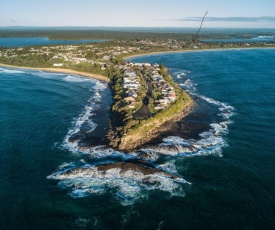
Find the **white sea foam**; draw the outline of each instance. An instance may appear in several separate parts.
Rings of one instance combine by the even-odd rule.
[[[65,81],[70,82],[80,82],[95,81],[91,78],[86,78],[76,75],[68,75],[62,79]]]
[[[63,143],[63,147],[64,147],[72,152],[77,153],[87,153],[88,149],[82,148],[79,144],[80,138],[84,134],[82,133],[86,134],[91,132],[95,130],[97,126],[97,125],[92,119],[93,114],[94,116],[94,110],[98,108],[98,104],[94,102],[99,102],[101,98],[100,91],[106,89],[106,85],[102,83],[97,81],[95,87],[94,85],[94,90],[95,90],[94,94],[88,101],[88,105],[85,106],[83,113],[80,114],[78,118],[76,118],[73,122],[72,127],[68,132],[64,139]],[[80,135],[81,136],[77,138],[72,138],[78,136],[76,135]]]
[[[180,84],[180,86],[186,87],[184,88],[193,92],[197,91],[196,90],[196,86],[195,88],[196,84],[194,83],[189,79],[188,78],[185,82]]]
[[[23,71],[12,69],[0,68],[0,73],[16,73],[14,74],[19,73],[25,73]]]
[[[89,158],[112,159],[115,161],[118,159],[124,160],[131,159],[143,159],[151,161],[156,161],[160,156],[181,157],[202,156],[214,154],[222,157],[222,150],[227,144],[224,137],[228,132],[228,127],[231,122],[230,118],[234,115],[234,108],[227,104],[202,95],[197,92],[196,85],[188,78],[181,86],[191,94],[217,107],[219,112],[220,121],[210,124],[210,129],[200,134],[198,140],[190,139],[185,139],[175,136],[171,136],[164,138],[161,144],[144,149],[142,149],[137,152],[126,153],[102,146],[98,146],[91,148],[87,148],[79,146],[78,139],[70,142],[69,138],[74,135],[79,133],[83,125],[87,123],[91,130],[85,130],[85,132],[93,131],[97,125],[91,119],[94,110],[97,106],[95,102],[100,102],[101,98],[100,92],[106,88],[106,85],[98,82],[95,87],[96,92],[93,97],[89,100],[89,105],[85,106],[85,111],[76,119],[64,140],[64,146],[73,152],[87,155]],[[138,171],[128,170],[123,172],[117,168],[110,169],[105,172],[99,171],[95,165],[86,164],[84,161],[82,165],[71,163],[60,166],[57,171],[47,178],[52,179],[59,180],[58,186],[69,190],[68,194],[74,198],[84,197],[90,195],[99,195],[109,191],[124,205],[132,204],[148,195],[148,191],[157,189],[168,192],[170,195],[185,196],[184,190],[182,185],[190,183],[180,177],[172,178],[162,173],[158,173],[146,175]],[[160,170],[174,175],[178,175],[174,159],[160,165],[156,166]],[[182,74],[178,73],[179,78],[183,76],[187,73]]]
[[[41,70],[37,70],[39,71],[31,71],[27,72],[35,76],[46,79],[56,79],[54,78],[64,76],[66,75],[62,73],[50,72],[45,72]],[[61,77],[60,79],[62,79]]]
[[[189,73],[191,72],[186,70],[181,71],[183,70],[174,72],[175,76],[179,79],[180,79],[184,76],[185,76]]]
[[[73,169],[69,166],[67,170],[62,169],[61,171],[58,171],[47,177],[49,179],[59,180],[58,185],[63,188],[69,189],[68,194],[74,198],[79,198],[91,195],[98,195],[102,194],[108,190],[124,205],[132,204],[139,199],[147,196],[147,191],[156,189],[168,192],[172,195],[183,195],[182,184],[191,184],[182,178],[178,177],[173,178],[161,172],[149,174],[144,174],[140,171],[128,169],[123,171],[119,168],[112,168],[108,170],[101,171],[94,165],[85,164],[85,165]],[[171,168],[171,166],[166,165],[166,167]],[[176,171],[173,167],[173,171],[176,172]]]
[[[172,160],[172,161],[162,164],[158,165],[157,168],[168,173],[172,174],[176,174],[178,173],[175,165],[175,160]]]
[[[217,123],[212,123],[209,130],[200,134],[200,139],[196,140],[192,139],[185,139],[175,136],[171,136],[164,138],[162,143],[157,146],[153,146],[146,149],[141,150],[147,154],[144,159],[153,160],[157,160],[161,155],[174,156],[195,156],[215,154],[222,157],[222,148],[228,145],[223,137],[228,133],[228,125],[232,123],[230,119],[234,114],[234,108],[227,104],[208,97],[202,95],[197,93],[196,84],[192,80],[188,79],[182,84],[180,84],[183,88],[191,94],[217,107],[220,112],[218,115],[222,120]]]

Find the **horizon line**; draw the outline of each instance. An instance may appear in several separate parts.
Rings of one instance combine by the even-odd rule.
[[[187,27],[169,26],[0,26],[0,28],[41,28],[140,28],[144,29],[149,28],[147,29],[153,28],[157,29],[158,28],[167,28],[186,29],[197,29],[197,27]],[[202,29],[275,29],[275,25],[274,27],[205,27]]]

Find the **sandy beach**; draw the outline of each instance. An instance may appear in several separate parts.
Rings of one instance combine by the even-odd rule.
[[[94,79],[102,81],[107,83],[111,81],[110,80],[108,77],[98,74],[95,74],[84,72],[68,69],[58,68],[43,68],[27,67],[17,66],[4,64],[0,63],[0,68],[1,66],[4,67],[15,68],[22,69],[39,70],[49,72],[53,72],[69,74],[73,74],[82,76],[87,77],[94,78]]]
[[[213,51],[220,51],[237,50],[246,50],[263,49],[275,49],[275,48],[269,47],[240,47],[236,48],[222,48],[204,49],[186,49],[174,51],[164,51],[156,52],[146,53],[140,54],[130,55],[124,58],[126,60],[137,57],[144,56],[154,55],[161,54],[168,54],[179,53],[192,52],[196,52]]]
[[[11,65],[0,63],[0,67],[16,68],[21,69],[39,70],[49,72],[55,72],[69,74],[73,74],[96,79],[107,83],[111,81],[110,80],[109,78],[103,75],[91,73],[83,72],[75,70],[60,68],[45,68],[27,67]],[[206,49],[187,49],[175,51],[169,51],[155,52],[139,54],[134,55],[130,55],[124,58],[126,60],[136,57],[151,55],[175,53],[193,52],[214,51],[236,50],[245,49],[271,49],[268,47],[252,47],[254,48],[248,47],[243,47],[239,48],[234,48]]]
[[[104,75],[91,73],[83,72],[75,70],[60,68],[47,68],[27,67],[11,65],[0,63],[0,67],[16,68],[21,69],[39,70],[49,72],[53,72],[69,74],[73,74],[81,76],[88,77],[98,80],[108,83],[110,82],[110,79]],[[175,51],[171,51],[155,52],[139,54],[134,55],[130,55],[124,58],[126,60],[136,57],[151,55],[175,53],[194,52],[215,51],[235,50],[246,49],[246,50],[251,49],[271,49],[268,47],[252,47],[254,48],[248,47],[243,47],[239,48],[234,48],[206,49],[187,49]]]

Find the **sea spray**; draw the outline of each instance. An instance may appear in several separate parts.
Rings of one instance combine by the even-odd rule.
[[[197,92],[196,85],[192,80],[186,79],[181,86],[192,95],[204,101],[217,107],[219,112],[217,116],[221,118],[219,122],[210,124],[210,129],[199,134],[199,139],[186,139],[176,136],[168,136],[162,139],[162,143],[131,152],[124,152],[115,150],[106,146],[84,147],[79,144],[80,138],[73,141],[69,141],[73,136],[84,130],[85,133],[92,132],[96,128],[96,124],[92,121],[91,117],[96,111],[101,101],[101,97],[100,93],[106,86],[99,84],[95,87],[96,90],[93,97],[89,101],[90,104],[85,107],[85,112],[80,115],[73,124],[73,128],[69,131],[64,141],[64,146],[71,151],[93,159],[105,159],[113,162],[133,160],[144,160],[152,163],[158,160],[161,156],[180,157],[203,156],[211,154],[222,156],[222,150],[227,144],[223,137],[228,133],[228,125],[232,122],[230,119],[233,114],[234,108],[231,106],[208,97],[202,95]],[[171,161],[158,165],[153,165],[154,168],[172,175],[176,175],[175,178],[168,177],[160,173],[151,173],[147,175],[130,169],[121,174],[121,169],[112,166],[103,173],[98,170],[98,165],[85,164],[81,165],[77,164],[69,164],[64,167],[60,168],[53,174],[47,178],[52,179],[59,180],[58,186],[69,189],[68,194],[74,198],[78,198],[93,195],[101,195],[108,191],[113,191],[113,195],[124,205],[132,204],[144,197],[148,196],[148,191],[157,189],[168,192],[172,195],[182,196],[186,195],[184,189],[180,184],[189,184],[177,172],[175,161]],[[184,71],[184,73],[179,73],[179,77],[186,77],[189,71]],[[86,125],[91,128],[86,130],[82,127]]]
[[[108,191],[112,192],[116,199],[120,201],[124,205],[129,205],[134,203],[141,198],[148,195],[144,191],[156,190],[160,190],[171,193],[171,195],[182,194],[183,191],[182,184],[191,184],[179,176],[162,171],[162,167],[167,169],[168,165],[159,166],[160,169],[145,167],[141,164],[136,164],[124,162],[119,162],[111,164],[99,164],[95,165],[84,163],[81,165],[65,164],[54,173],[46,178],[50,179],[59,180],[58,185],[63,188],[68,188],[69,190],[68,194],[74,198],[79,198],[91,195],[100,195]],[[172,172],[176,173],[175,167]]]
[[[93,122],[92,117],[94,115],[94,111],[99,108],[99,103],[102,97],[100,93],[101,91],[105,90],[107,86],[104,84],[98,81],[96,81],[96,85],[94,87],[94,95],[87,101],[88,105],[86,105],[84,111],[79,116],[79,117],[74,120],[72,125],[64,139],[63,144],[62,146],[72,152],[77,153],[86,152],[85,147],[81,147],[80,145],[80,141],[85,137],[85,134],[90,133],[97,127],[97,124]],[[72,81],[72,77],[69,77],[70,81]],[[73,77],[73,80],[76,81],[75,78],[77,77]]]

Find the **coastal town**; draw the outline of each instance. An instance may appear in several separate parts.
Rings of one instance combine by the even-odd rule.
[[[175,0],[141,0],[135,1],[115,0],[1,0],[0,33],[0,144],[0,230],[199,230],[275,230],[275,107],[275,0],[197,0],[193,1]]]
[[[158,40],[142,39],[144,40],[123,40],[109,41],[78,45],[55,45],[12,48],[0,48],[0,63],[13,66],[23,67],[38,68],[48,71],[76,71],[75,74],[94,76],[102,76],[101,80],[107,81],[112,92],[114,101],[111,107],[112,112],[110,122],[110,128],[108,136],[110,145],[116,148],[122,149],[124,142],[123,138],[132,134],[138,133],[139,140],[132,139],[131,141],[127,141],[132,148],[138,145],[139,141],[150,140],[148,136],[153,131],[167,121],[182,113],[186,104],[190,104],[191,99],[172,79],[168,71],[163,64],[137,63],[133,63],[124,59],[128,57],[156,51],[178,51],[187,44],[182,40],[178,41],[174,39]]]
[[[170,103],[172,103],[176,100],[176,96],[174,87],[168,83],[160,73],[159,74],[160,69],[158,64],[152,65],[148,63],[126,63],[125,65],[121,65],[120,68],[123,72],[123,81],[122,85],[124,90],[122,98],[134,114],[134,117],[146,117],[151,115],[151,113],[155,113],[156,111],[169,108]],[[140,73],[144,73],[148,76],[141,74],[138,75],[134,68],[138,70]],[[140,113],[144,113],[139,115],[139,110],[144,110]],[[143,94],[144,98],[140,98]],[[143,90],[146,92],[141,92]]]
[[[128,149],[132,149],[138,146],[142,143],[152,139],[160,131],[160,127],[168,121],[172,120],[176,121],[186,115],[190,110],[193,103],[191,98],[174,82],[167,69],[163,64],[138,63],[126,62],[118,66],[119,71],[112,79],[112,89],[114,97],[114,102],[112,106],[111,126],[108,135],[110,145],[121,150]]]
[[[69,68],[91,72],[106,75],[106,70],[112,64],[122,64],[124,58],[131,56],[155,52],[171,52],[189,50],[234,48],[269,47],[274,47],[274,42],[221,42],[210,42],[192,41],[185,38],[183,39],[161,38],[159,39],[129,39],[107,40],[102,42],[74,45],[54,45],[40,46],[14,47],[8,48],[0,47],[0,63],[20,66],[37,67]]]
[[[122,150],[134,148],[158,135],[160,128],[166,122],[172,120],[179,120],[189,112],[193,104],[191,97],[184,92],[172,79],[167,69],[163,64],[137,63],[128,62],[127,58],[139,55],[149,54],[163,52],[178,52],[192,50],[221,49],[226,49],[260,47],[274,47],[275,43],[271,41],[261,42],[210,42],[194,41],[190,35],[186,36],[178,34],[138,34],[134,33],[125,38],[119,38],[83,44],[73,45],[52,45],[17,47],[0,47],[0,64],[12,67],[22,67],[42,69],[46,71],[61,72],[68,72],[85,76],[93,77],[108,83],[113,95],[113,103],[111,107],[110,129],[107,135],[110,145],[115,148]]]

